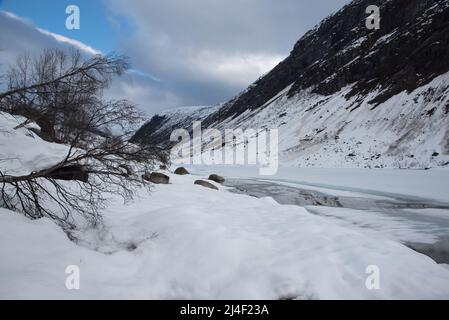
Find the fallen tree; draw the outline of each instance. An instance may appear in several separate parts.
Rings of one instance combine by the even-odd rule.
[[[167,158],[164,151],[156,147],[137,145],[129,142],[129,135],[142,120],[142,116],[133,104],[125,100],[107,101],[102,100],[102,91],[110,82],[112,76],[122,74],[128,63],[122,58],[114,56],[106,57],[94,57],[87,61],[82,61],[78,53],[72,53],[70,59],[59,51],[45,51],[43,55],[33,62],[27,59],[9,73],[9,91],[0,94],[0,106],[3,111],[26,116],[27,120],[15,128],[25,127],[28,122],[46,123],[46,139],[67,145],[67,151],[60,161],[44,169],[22,175],[8,175],[0,166],[0,204],[9,209],[17,210],[34,219],[48,216],[66,228],[74,228],[77,214],[96,225],[101,219],[100,210],[105,206],[108,194],[120,195],[125,201],[131,200],[139,188],[148,188],[150,184],[141,178],[142,173],[151,170],[156,163],[166,162]],[[46,77],[42,73],[43,66],[54,70],[49,74],[45,71]],[[39,79],[34,83],[29,83],[30,79]],[[30,62],[35,67],[27,69]],[[66,66],[67,59],[72,62]]]

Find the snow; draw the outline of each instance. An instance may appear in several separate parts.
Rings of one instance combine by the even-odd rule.
[[[383,36],[379,38],[376,42],[373,47],[376,47],[382,44],[386,44],[390,42],[392,40],[391,38],[397,33],[397,29],[396,29],[390,33]]]
[[[103,212],[104,224],[96,229],[86,229],[80,224],[75,234],[77,242],[70,241],[61,228],[48,219],[29,220],[18,213],[0,208],[0,298],[5,299],[278,299],[284,298],[309,299],[449,299],[449,269],[401,244],[397,237],[391,236],[384,221],[380,224],[381,232],[368,232],[356,225],[339,223],[333,218],[312,214],[300,206],[280,205],[270,198],[261,199],[232,193],[223,187],[216,191],[192,184],[195,180],[217,172],[211,167],[204,167],[188,176],[179,176],[169,173],[172,184],[155,186],[151,194],[141,191],[135,202],[124,204],[112,197],[109,205]],[[447,170],[412,171],[364,170],[301,170],[288,168],[278,173],[277,179],[313,184],[321,188],[335,188],[350,192],[371,192],[375,195],[400,192],[442,201],[447,199]],[[1,158],[8,159],[0,163],[1,171],[26,173],[58,160],[67,147],[43,141],[25,128],[17,130],[12,129],[22,121],[2,115],[0,136]],[[66,268],[74,265],[80,268],[80,290],[68,290],[65,285],[67,277]],[[368,275],[366,271],[369,266],[377,266],[380,271],[380,290],[370,290],[365,286]],[[247,168],[229,168],[234,174],[243,176]]]
[[[14,117],[7,113],[0,112],[0,146],[1,150],[0,157],[0,164],[4,174],[16,175],[27,174],[47,167],[56,163],[61,160],[66,156],[68,148],[62,145],[54,143],[50,143],[43,141],[34,134],[29,128],[40,128],[33,123],[17,130],[12,129],[25,121],[24,117]]]
[[[171,175],[172,185],[158,186],[150,197],[142,195],[140,200],[127,206],[115,202],[105,213],[105,228],[100,231],[80,231],[81,241],[78,245],[70,241],[58,227],[46,219],[34,221],[0,208],[0,297],[26,299],[42,298],[83,299],[101,298],[174,299],[278,299],[284,297],[295,297],[299,299],[348,299],[449,298],[449,271],[432,260],[396,242],[374,234],[368,234],[336,224],[328,219],[311,214],[301,207],[280,205],[269,199],[259,199],[231,193],[225,190],[215,191],[192,185],[196,177]],[[66,290],[65,285],[65,268],[70,265],[80,266],[81,290]],[[381,274],[381,290],[368,290],[365,285],[366,268],[371,265],[379,266]]]
[[[421,214],[428,216],[436,217],[442,219],[449,220],[449,210],[443,209],[428,208],[426,209],[412,209],[404,210],[404,213]]]
[[[306,208],[311,212],[330,218],[335,222],[341,225],[353,228],[356,227],[365,234],[371,234],[369,233],[379,234],[384,238],[395,240],[402,243],[416,243],[433,244],[439,240],[438,234],[442,231],[439,225],[428,222],[422,222],[410,220],[405,217],[394,216],[392,212],[387,215],[375,211],[363,210],[357,210],[345,208],[335,208],[311,206]],[[449,230],[447,227],[444,231],[445,235],[449,233]]]

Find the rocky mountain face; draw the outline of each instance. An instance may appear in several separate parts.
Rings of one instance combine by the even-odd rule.
[[[295,45],[290,55],[270,72],[232,100],[220,106],[206,109],[169,113],[156,116],[135,134],[134,141],[142,143],[166,143],[171,131],[177,128],[189,128],[193,119],[202,121],[204,127],[225,128],[278,128],[280,137],[280,160],[288,164],[304,166],[391,167],[438,167],[447,166],[449,162],[449,0],[355,0],[305,34]],[[367,9],[371,4],[380,8],[380,29],[370,29],[366,27]]]

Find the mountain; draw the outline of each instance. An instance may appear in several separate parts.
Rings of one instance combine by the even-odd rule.
[[[279,128],[280,163],[297,166],[346,167],[380,167],[413,168],[444,167],[449,165],[449,0],[355,0],[324,20],[317,26],[305,34],[295,45],[289,56],[271,71],[229,102],[210,108],[180,109],[155,116],[136,133],[132,140],[140,143],[167,144],[171,132],[177,128],[191,128],[193,121],[201,120],[204,127],[224,128]],[[368,5],[377,5],[380,9],[380,29],[373,30],[366,28],[367,10]]]

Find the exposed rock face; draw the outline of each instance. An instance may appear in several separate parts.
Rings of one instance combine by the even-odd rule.
[[[175,174],[180,175],[187,175],[189,174],[188,170],[183,167],[181,167],[177,168],[174,172]]]
[[[211,174],[208,179],[209,180],[216,182],[221,184],[225,182],[225,181],[224,177],[220,176],[216,174]]]
[[[169,182],[170,178],[166,175],[161,173],[155,172],[153,172],[150,174],[147,173],[142,176],[143,179],[153,183],[156,184],[169,184]]]
[[[217,187],[210,183],[206,181],[202,180],[197,180],[193,183],[196,185],[198,185],[208,188],[215,190],[220,190]]]
[[[443,166],[448,160],[449,128],[449,107],[449,0],[355,0],[304,35],[295,45],[289,57],[235,98],[219,107],[189,113],[171,112],[153,119],[136,134],[136,139],[142,143],[169,143],[167,137],[176,128],[191,128],[192,119],[202,120],[203,127],[226,128],[249,128],[272,127],[279,128],[282,142],[280,146],[281,159],[287,160],[289,164],[311,166],[365,166],[412,167]],[[366,26],[366,8],[370,5],[377,5],[380,9],[380,30],[369,30]],[[336,158],[327,159],[328,154],[338,154]],[[433,152],[438,152],[440,156],[432,157]],[[356,156],[347,157],[350,152]]]

